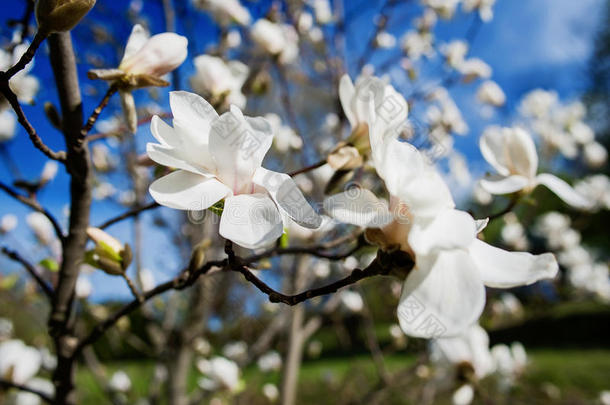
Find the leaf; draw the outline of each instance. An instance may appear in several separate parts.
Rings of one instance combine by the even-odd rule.
[[[49,257],[44,259],[39,262],[39,265],[52,272],[56,272],[59,270],[59,266],[58,262],[54,259]]]

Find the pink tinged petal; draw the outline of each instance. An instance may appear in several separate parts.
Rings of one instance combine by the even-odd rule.
[[[498,173],[504,176],[510,175],[509,164],[505,153],[504,134],[501,128],[494,128],[487,129],[480,138],[479,144],[481,152],[486,161],[493,167],[495,168]]]
[[[355,95],[355,89],[353,84],[349,76],[346,74],[341,77],[339,85],[339,96],[345,115],[353,128],[355,128],[358,123],[354,114],[352,110],[351,102]]]
[[[397,196],[407,205],[414,216],[419,216],[432,217],[445,210],[454,208],[455,206],[451,193],[445,182],[435,169],[429,167],[402,189]]]
[[[477,269],[467,253],[461,249],[443,252],[429,257],[417,257],[417,267],[409,275],[405,281],[397,312],[399,323],[404,333],[411,336],[426,338],[435,338],[447,336],[454,336],[462,332],[477,320],[482,313],[485,302],[485,289]]]
[[[135,24],[133,28],[126,45],[124,53],[123,60],[129,58],[135,54],[139,50],[143,47],[150,37],[148,31],[139,24]]]
[[[283,234],[283,224],[282,219],[277,207],[271,198],[264,194],[243,194],[227,198],[225,201],[223,212],[221,218],[219,231],[220,235],[245,248],[253,249],[267,245],[276,240]]]
[[[187,56],[187,47],[188,41],[185,37],[172,33],[161,33],[153,36],[135,53],[129,57],[124,59],[119,68],[130,74],[149,74],[158,77],[165,75],[175,69],[183,63]]]
[[[494,176],[490,176],[480,180],[481,187],[486,191],[492,194],[507,194],[519,191],[529,186],[530,184],[530,180],[523,176],[513,175],[508,177]]]
[[[208,178],[182,170],[178,170],[160,178],[151,184],[149,191],[154,200],[160,204],[171,208],[183,210],[202,210],[207,208],[231,194],[231,190],[219,181],[213,178]]]
[[[262,160],[269,149],[273,139],[272,127],[264,118],[246,118],[237,107],[231,106],[230,111],[223,114],[216,120],[212,124],[209,141],[209,147],[215,162],[219,178],[226,184],[231,187],[235,194],[248,193],[252,192],[252,186],[251,182],[256,170],[261,167]]]
[[[370,191],[366,189],[359,189],[355,188],[329,197],[324,200],[324,209],[334,218],[342,222],[364,227],[377,228],[381,228],[391,223],[395,219],[385,201],[379,199]]]
[[[474,220],[467,212],[456,210],[446,210],[429,220],[415,220],[411,229],[409,236],[409,244],[415,253],[419,255],[426,255],[438,249],[447,249],[466,248],[473,242],[476,232],[476,225]]]
[[[261,167],[257,169],[253,178],[253,182],[267,190],[267,191],[278,206],[293,220],[298,224],[306,228],[315,229],[319,228],[322,222],[322,218],[317,214],[307,201],[298,187],[292,178],[286,174],[275,172]]]
[[[534,143],[530,135],[526,131],[521,128],[514,128],[505,133],[505,140],[506,148],[512,167],[513,173],[519,174],[531,178],[535,177],[538,165],[538,157]]]
[[[576,208],[585,209],[590,209],[594,203],[576,192],[569,184],[557,177],[550,174],[544,173],[536,176],[536,183],[544,185],[564,201],[568,204]]]
[[[214,174],[210,172],[203,167],[198,167],[188,162],[184,155],[183,151],[158,144],[151,143],[147,143],[146,148],[147,154],[149,158],[158,164],[173,168],[184,170],[207,177],[214,177]]]
[[[529,285],[541,279],[551,279],[556,276],[558,269],[558,264],[553,254],[547,253],[539,255],[535,255],[525,252],[511,252],[494,247],[482,241],[477,239],[469,248],[470,255],[479,270],[484,283],[489,287],[500,288],[510,288],[525,285]]]

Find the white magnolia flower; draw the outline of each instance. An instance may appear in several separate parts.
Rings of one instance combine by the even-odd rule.
[[[427,32],[422,32],[411,30],[406,33],[401,39],[401,47],[411,60],[415,61],[419,60],[423,56],[431,57],[434,54],[433,37],[431,33]]]
[[[146,268],[142,268],[139,274],[139,280],[143,291],[148,291],[154,289],[156,285],[156,282],[155,277],[151,270],[150,270]]]
[[[233,342],[228,342],[222,349],[222,355],[232,360],[239,361],[244,359],[247,355],[247,344],[243,341],[237,341]]]
[[[445,19],[451,19],[453,16],[460,1],[461,0],[423,0],[422,3],[427,6],[434,10],[439,16]]]
[[[340,292],[340,299],[342,304],[344,308],[353,313],[358,313],[362,311],[364,307],[364,302],[360,294],[354,291],[348,290],[344,290]]]
[[[0,144],[6,142],[10,140],[15,136],[16,132],[16,128],[17,120],[13,112],[9,110],[2,110],[0,113]]]
[[[394,47],[395,46],[397,41],[395,36],[386,31],[382,31],[377,34],[377,35],[375,39],[375,43],[377,47],[385,49],[389,49]]]
[[[297,22],[297,28],[300,33],[304,34],[308,32],[313,26],[313,17],[311,13],[304,11],[299,14],[299,16]]]
[[[465,135],[469,130],[468,126],[463,117],[459,108],[445,88],[437,88],[431,94],[431,100],[436,101],[436,103],[429,106],[426,112],[426,117],[431,129],[431,138],[438,141],[435,137],[443,140],[448,138],[451,139],[448,135],[453,133],[459,135]],[[447,154],[450,150],[446,150],[443,155]]]
[[[469,81],[480,78],[483,79],[487,79],[491,77],[492,71],[491,67],[486,63],[482,60],[478,58],[472,58],[465,60],[457,66],[457,70],[464,75],[464,80]]]
[[[584,151],[584,158],[587,165],[592,168],[599,168],[603,166],[606,162],[608,158],[608,153],[606,149],[603,145],[598,142],[590,142],[584,146],[583,153]]]
[[[271,402],[275,402],[279,397],[279,390],[276,385],[275,385],[271,383],[267,383],[262,386],[263,395]]]
[[[246,98],[241,90],[244,83],[248,77],[249,69],[246,65],[238,61],[233,61],[225,62],[222,58],[206,55],[200,55],[194,59],[196,71],[190,80],[194,91],[205,96],[218,97],[224,97],[224,101],[226,105],[233,104],[240,108],[244,108],[246,104]]]
[[[478,9],[480,17],[484,22],[488,22],[492,20],[493,16],[493,10],[492,8],[496,0],[463,0],[463,9],[467,12],[471,12]]]
[[[33,103],[35,96],[39,89],[39,82],[37,78],[29,73],[33,67],[34,63],[33,61],[11,78],[9,84],[11,89],[16,95],[19,101],[23,103],[29,104]],[[9,53],[0,48],[0,71],[6,71],[16,64],[27,50],[29,46],[28,42],[16,46],[11,53]],[[4,97],[0,94],[0,109],[5,108],[5,102]]]
[[[329,0],[312,0],[312,6],[314,10],[315,16],[318,23],[323,25],[332,22],[333,18],[331,7]]]
[[[6,234],[10,232],[16,228],[18,224],[18,219],[16,215],[12,214],[7,214],[2,216],[0,220],[0,234]]]
[[[54,241],[55,235],[53,227],[51,223],[47,217],[43,214],[38,212],[34,212],[27,215],[26,222],[34,234],[37,240],[43,245],[47,245]]]
[[[286,215],[301,225],[312,229],[320,226],[321,219],[309,205],[292,179],[286,174],[271,171],[261,167],[261,163],[272,142],[273,136],[270,125],[265,119],[245,117],[235,105],[220,117],[201,96],[185,92],[171,92],[170,104],[174,119],[172,128],[155,115],[151,121],[151,131],[160,144],[148,143],[147,148],[148,157],[159,164],[179,169],[155,181],[149,188],[151,196],[162,205],[181,210],[204,210],[224,199],[219,231],[222,236],[246,248],[256,248],[270,243],[282,235],[284,226],[282,215]]]
[[[452,405],[467,405],[471,404],[474,398],[474,390],[471,384],[464,384],[455,391],[452,396]]]
[[[536,175],[538,164],[538,157],[534,143],[529,133],[520,128],[504,128],[490,127],[483,134],[480,140],[480,149],[486,161],[496,169],[498,175],[481,180],[481,185],[489,192],[493,194],[506,194],[521,191],[530,192],[540,184],[544,185],[567,203],[575,207],[585,209],[591,206],[590,202],[580,195],[569,185],[564,181],[553,175],[546,173]]]
[[[283,125],[282,120],[279,115],[272,113],[265,114],[265,119],[269,122],[272,128],[272,132],[274,133],[273,145],[278,152],[285,153],[292,149],[297,150],[301,149],[303,145],[303,140],[292,128],[286,125]]]
[[[277,371],[281,368],[282,364],[282,359],[280,355],[277,351],[269,351],[261,356],[257,361],[257,366],[262,372],[266,372]]]
[[[37,374],[40,368],[42,361],[40,353],[36,348],[28,346],[20,340],[8,340],[0,343],[0,377],[16,384],[24,384]]]
[[[114,391],[121,392],[126,392],[130,390],[132,386],[131,378],[123,371],[119,370],[112,375],[109,381],[109,388]]]
[[[239,387],[239,366],[234,362],[225,358],[217,356],[209,360],[199,360],[196,365],[199,371],[207,377],[205,378],[201,378],[198,383],[202,389],[213,391],[215,390],[224,389],[231,391],[236,391]]]
[[[454,68],[456,68],[461,65],[464,61],[469,48],[468,43],[462,40],[454,40],[442,46],[441,50],[445,57],[445,59],[448,65]]]
[[[77,298],[82,299],[86,299],[92,294],[93,287],[88,277],[82,275],[78,277],[75,288],[75,293]]]
[[[258,19],[251,28],[250,34],[255,43],[256,43],[267,52],[273,56],[277,56],[280,63],[287,64],[295,61],[298,56],[298,34],[292,25],[284,24],[278,24],[265,19]]]
[[[550,110],[558,101],[558,96],[556,92],[552,91],[548,91],[541,89],[535,89],[527,94],[522,100],[519,108],[523,115],[536,118],[542,118],[549,114]]]
[[[505,105],[506,98],[505,94],[500,86],[494,81],[489,80],[482,83],[479,88],[477,92],[477,96],[479,101],[498,107]]]
[[[241,45],[242,41],[241,35],[239,31],[235,29],[233,29],[229,31],[224,39],[224,43],[228,49],[231,49],[239,47]]]
[[[39,395],[24,391],[18,391],[13,396],[9,396],[7,405],[41,405],[44,403]],[[32,389],[45,394],[50,397],[53,397],[55,390],[53,383],[48,380],[40,378],[33,378],[24,385]]]
[[[589,200],[594,202],[592,209],[610,209],[610,179],[605,174],[598,174],[586,177],[576,182],[574,187],[577,192]]]
[[[194,5],[199,8],[210,12],[218,23],[225,26],[235,22],[241,25],[249,25],[251,21],[251,17],[248,9],[241,4],[239,0],[193,0]]]
[[[475,237],[482,227],[467,213],[453,209],[455,204],[446,185],[438,173],[414,147],[389,136],[383,137],[371,130],[372,157],[378,174],[384,181],[390,196],[390,205],[367,190],[360,190],[355,194],[352,190],[326,198],[324,208],[337,220],[369,228],[380,228],[376,243],[384,247],[398,246],[404,251],[414,256],[415,266],[405,280],[398,310],[399,323],[406,334],[419,337],[450,336],[459,333],[478,319],[485,303],[485,286],[504,288],[530,284],[542,278],[554,277],[557,271],[557,262],[552,254],[535,256],[524,252],[510,252],[490,246]]]
[[[58,163],[55,161],[47,161],[43,167],[43,168],[40,175],[40,182],[44,184],[49,182],[54,179],[57,173],[58,169]]]
[[[495,371],[495,363],[489,348],[489,338],[486,331],[476,323],[467,328],[464,332],[454,337],[449,337],[434,339],[430,345],[430,354],[432,362],[441,367],[453,366],[454,367],[464,363],[471,365],[477,378],[480,379]]]

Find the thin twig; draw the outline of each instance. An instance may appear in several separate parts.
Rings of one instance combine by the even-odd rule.
[[[19,61],[13,66],[3,75],[1,79],[7,81],[20,71],[24,69],[33,59],[37,50],[47,36],[39,32],[38,31],[34,37],[32,42],[25,53],[21,57]]]
[[[28,120],[19,102],[15,93],[10,89],[8,81],[6,78],[7,73],[5,73],[0,76],[0,90],[15,112],[18,118],[18,122],[22,125],[28,134],[34,146],[51,159],[63,162],[66,160],[66,153],[62,151],[56,152],[50,149],[42,140],[34,128]]]
[[[118,87],[114,84],[112,84],[107,91],[102,99],[98,105],[94,110],[83,127],[81,131],[81,138],[85,138],[92,129],[104,108],[107,106],[112,96],[118,91]]]
[[[123,271],[122,276],[126,282],[130,290],[134,296],[137,300],[143,303],[144,302],[144,298],[140,292],[139,292],[134,283],[128,275],[124,272]]]
[[[104,229],[114,224],[123,220],[131,217],[136,216],[143,212],[160,206],[157,202],[153,202],[146,205],[129,210],[124,213],[119,215],[104,222],[97,227],[101,229]]]
[[[54,293],[52,287],[39,275],[35,267],[17,252],[7,247],[2,246],[1,249],[2,253],[12,260],[17,262],[21,264],[26,270],[34,279],[48,298],[52,300]]]
[[[488,216],[488,221],[492,221],[499,218],[512,211],[514,208],[518,203],[520,199],[519,197],[513,197],[505,208],[500,211],[495,213]]]
[[[58,222],[52,214],[46,209],[38,203],[35,199],[22,195],[7,185],[0,181],[0,189],[4,190],[8,194],[15,199],[21,202],[36,211],[41,213],[47,217],[51,223],[53,227],[57,237],[62,241],[64,240],[64,236],[61,227]]]
[[[13,388],[22,391],[31,393],[40,397],[41,399],[50,404],[53,403],[53,399],[50,396],[43,392],[27,386],[21,384],[17,384],[10,381],[4,379],[0,379],[0,388],[7,389]]]
[[[287,173],[291,177],[314,170],[322,166],[327,163],[327,162],[326,158],[309,166]]]

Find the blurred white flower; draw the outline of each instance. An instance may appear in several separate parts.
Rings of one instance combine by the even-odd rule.
[[[203,356],[207,356],[211,353],[212,347],[208,340],[205,340],[207,339],[201,337],[197,337],[194,342],[193,345],[194,348],[197,353]]]
[[[589,200],[594,202],[593,210],[606,209],[610,209],[610,179],[605,174],[597,174],[588,176],[576,182],[574,186],[575,190],[580,194],[584,196]]]
[[[257,365],[260,370],[265,373],[273,371],[277,371],[281,368],[282,364],[282,359],[280,355],[277,351],[269,351],[261,356],[257,361]]]
[[[201,359],[196,364],[198,370],[207,377],[199,379],[198,384],[202,389],[212,391],[224,389],[232,392],[237,390],[239,387],[239,368],[235,362],[222,357],[217,356],[209,360]]]
[[[18,224],[18,219],[16,215],[12,214],[4,214],[0,220],[0,235],[2,234],[6,234],[10,232],[16,228]]]
[[[42,361],[40,353],[36,348],[28,346],[20,340],[17,339],[0,342],[0,377],[17,384],[26,384],[31,378],[37,374],[41,366]]]
[[[16,132],[16,128],[17,120],[13,112],[9,110],[0,110],[0,144],[7,141],[11,140],[15,136]]]
[[[386,31],[380,31],[375,38],[375,43],[377,47],[384,49],[388,49],[393,48],[396,44],[397,41],[395,36]]]
[[[454,40],[446,44],[441,47],[441,51],[445,57],[446,62],[450,67],[456,68],[461,65],[464,61],[469,48],[468,43],[462,40]]]
[[[464,76],[464,80],[468,82],[477,79],[487,79],[491,77],[492,71],[491,67],[486,63],[482,60],[478,58],[471,58],[466,60],[465,60],[456,67],[459,72]]]
[[[401,39],[401,47],[411,60],[415,61],[419,60],[423,56],[429,57],[434,54],[433,37],[431,33],[414,31],[407,31]]]
[[[228,25],[234,22],[244,26],[250,24],[251,18],[250,14],[247,8],[242,5],[239,0],[193,0],[194,5],[199,8],[210,12],[215,20],[215,21],[224,26]]]
[[[77,298],[82,299],[86,299],[92,294],[93,287],[88,277],[82,275],[78,277],[75,288],[75,293]]]
[[[271,402],[275,402],[279,397],[279,390],[276,385],[275,385],[271,383],[267,383],[262,386],[263,395]]]
[[[28,104],[32,104],[35,96],[39,89],[39,80],[34,76],[29,74],[34,65],[33,59],[28,65],[11,78],[9,85],[11,89],[15,94],[20,102]],[[29,47],[28,42],[15,46],[11,54],[0,48],[0,71],[6,71],[16,64]],[[0,111],[6,106],[6,101],[2,95],[0,95]],[[4,124],[9,121],[5,121]]]
[[[9,396],[7,405],[40,405],[44,403],[39,395],[24,391],[18,391],[13,396]],[[32,389],[45,394],[50,397],[53,397],[55,390],[53,383],[48,380],[40,378],[33,378],[26,383],[25,386]]]
[[[556,92],[552,91],[548,91],[541,89],[535,89],[527,94],[522,100],[519,108],[523,115],[536,118],[542,118],[548,115],[551,109],[558,101],[558,96]]]
[[[277,24],[266,19],[258,19],[250,29],[251,37],[260,47],[273,56],[277,56],[280,63],[287,64],[294,62],[298,56],[298,35],[293,26],[286,24]]]
[[[40,175],[40,183],[45,184],[49,182],[54,179],[57,173],[58,169],[58,163],[55,161],[47,161],[43,167],[43,168]]]
[[[299,32],[303,34],[309,31],[313,26],[313,17],[311,13],[304,11],[299,14],[299,15],[297,23],[297,28]]]
[[[153,272],[150,270],[146,268],[142,268],[139,274],[139,280],[143,291],[146,292],[151,290],[155,288],[156,284],[155,278]]]
[[[344,290],[339,293],[342,306],[350,312],[355,313],[359,313],[363,310],[364,306],[364,302],[360,294],[357,292],[349,290]]]
[[[318,23],[323,25],[332,22],[333,18],[331,7],[329,0],[312,0],[312,6]]]
[[[14,330],[14,326],[12,320],[11,320],[7,318],[0,317],[0,342],[4,341],[11,338]]]
[[[37,240],[43,245],[47,245],[54,241],[55,235],[53,226],[48,218],[43,214],[38,212],[34,212],[27,215],[26,222],[34,234]]]
[[[467,405],[471,404],[474,398],[474,390],[471,384],[464,384],[455,391],[452,396],[452,405]]]
[[[130,390],[132,386],[131,380],[127,374],[124,371],[120,370],[114,373],[111,377],[109,381],[109,388],[114,391],[124,393]]]
[[[227,34],[224,42],[227,47],[227,48],[231,49],[236,48],[240,46],[242,42],[241,34],[238,30],[232,29]]]
[[[422,3],[427,6],[434,10],[439,16],[445,19],[451,19],[454,15],[456,8],[460,1],[461,0],[422,0]]]
[[[285,153],[292,149],[293,150],[297,150],[301,149],[303,145],[303,141],[299,135],[290,127],[286,125],[283,125],[282,120],[279,115],[272,113],[265,114],[265,119],[270,123],[274,136],[273,142],[272,146],[280,153]]]
[[[228,342],[222,349],[223,356],[228,358],[232,360],[239,361],[243,360],[247,355],[247,350],[248,348],[246,342],[242,341],[237,341],[233,342]]]
[[[583,153],[584,151],[584,158],[587,165],[591,168],[599,168],[603,166],[607,162],[608,154],[607,150],[603,145],[598,142],[590,142],[584,146]]]
[[[492,20],[493,16],[493,6],[496,0],[463,0],[463,8],[465,12],[471,12],[475,10],[478,10],[480,17],[484,22],[488,22]]]
[[[504,106],[506,99],[506,97],[502,89],[495,81],[487,80],[481,84],[477,92],[477,96],[480,101],[491,105],[497,107]]]
[[[246,98],[242,92],[241,89],[249,74],[249,70],[248,66],[239,61],[233,61],[225,62],[222,58],[208,55],[201,55],[194,58],[194,63],[196,70],[190,79],[191,85],[194,91],[206,97],[210,97],[217,98],[222,97],[226,105],[233,104],[242,109],[246,106]]]

